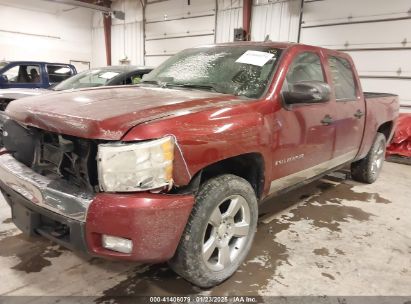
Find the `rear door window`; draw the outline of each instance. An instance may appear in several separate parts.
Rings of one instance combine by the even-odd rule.
[[[339,57],[333,56],[328,57],[328,64],[329,64],[337,102],[338,101],[345,101],[356,100],[357,96],[356,84],[355,83],[354,74],[350,63],[347,59]]]
[[[69,78],[73,75],[73,71],[72,70],[69,66],[65,65],[56,65],[48,64],[46,67],[48,75],[49,75],[49,80],[50,84],[53,84],[58,83]]]

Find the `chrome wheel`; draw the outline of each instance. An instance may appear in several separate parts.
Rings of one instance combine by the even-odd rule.
[[[385,148],[383,143],[381,141],[380,143],[375,151],[371,166],[371,170],[372,174],[379,174],[377,173],[381,170],[383,162],[384,162],[385,155]]]
[[[202,253],[203,258],[208,268],[214,271],[220,271],[224,269],[232,263],[237,258],[239,254],[246,245],[250,229],[250,219],[251,221],[250,209],[246,200],[241,195],[234,195],[225,199],[219,203],[210,216],[203,238]]]

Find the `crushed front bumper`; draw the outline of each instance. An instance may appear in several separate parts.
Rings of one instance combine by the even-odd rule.
[[[6,200],[12,209],[13,221],[26,234],[40,234],[70,249],[83,252],[88,255],[142,262],[162,262],[171,258],[174,254],[194,203],[194,197],[190,195],[172,195],[147,193],[113,194],[103,193],[93,194],[80,191],[63,180],[53,180],[38,174],[16,160],[9,154],[3,153],[0,157],[0,188]],[[103,234],[130,239],[133,243],[133,251],[129,254],[117,252],[103,248],[101,240]]]

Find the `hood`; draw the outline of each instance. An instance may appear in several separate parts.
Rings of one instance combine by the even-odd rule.
[[[0,99],[4,99],[13,100],[27,97],[41,95],[52,92],[52,91],[45,89],[39,89],[19,88],[12,88],[8,89],[0,89]]]
[[[110,140],[119,140],[133,127],[141,123],[169,116],[183,115],[209,108],[243,101],[239,97],[235,96],[205,91],[133,86],[125,86],[123,87],[108,87],[66,92],[58,92],[40,96],[26,98],[11,102],[6,111],[10,118],[23,124],[49,131],[84,138]]]

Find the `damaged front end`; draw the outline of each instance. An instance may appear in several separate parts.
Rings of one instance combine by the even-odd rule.
[[[31,127],[25,127],[12,120],[5,122],[5,148],[0,155],[0,188],[12,211],[13,222],[27,235],[40,234],[68,248],[94,256],[115,258],[143,262],[164,262],[173,256],[194,203],[194,195],[166,194],[173,183],[174,138],[170,136],[159,139],[129,143],[92,140],[57,134]]]
[[[4,131],[4,146],[8,152],[12,154],[14,158],[34,171],[39,174],[54,180],[61,179],[80,189],[91,193],[98,189],[96,159],[97,144],[95,141],[60,135],[33,128],[28,128],[24,127],[12,120],[7,120],[3,127]]]
[[[88,206],[93,198],[93,178],[97,179],[93,174],[91,156],[93,152],[92,144],[86,144],[74,141],[66,140],[59,136],[38,130],[25,128],[11,120],[7,120],[4,126],[4,146],[9,153],[0,156],[0,170],[1,182],[37,205],[76,220],[85,220]]]

